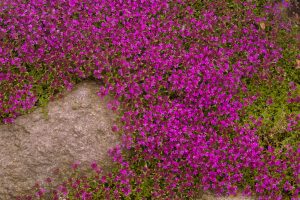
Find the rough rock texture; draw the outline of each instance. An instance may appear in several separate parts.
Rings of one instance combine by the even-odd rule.
[[[50,104],[46,107],[48,115],[47,117],[41,107],[29,114],[21,116],[17,118],[14,124],[0,125],[0,200],[10,200],[19,195],[23,195],[32,192],[32,188],[36,182],[42,182],[49,177],[54,178],[54,185],[61,182],[67,175],[70,170],[70,165],[75,161],[80,161],[82,165],[81,169],[87,168],[91,161],[99,161],[104,169],[109,169],[112,163],[106,152],[110,148],[119,142],[119,136],[111,131],[111,127],[116,121],[117,116],[112,111],[108,110],[106,104],[109,99],[101,100],[97,95],[99,84],[91,81],[85,81],[80,83],[70,92],[64,92],[62,98],[49,103]],[[216,197],[210,193],[206,193],[197,199],[200,200],[250,200],[254,198],[247,198],[240,195],[236,197]],[[63,171],[60,175],[55,174],[56,169]]]
[[[213,193],[206,192],[204,195],[197,199],[198,200],[253,200],[256,198],[252,197],[246,197],[241,194],[235,195],[237,196],[217,197],[212,194]]]
[[[99,161],[105,167],[110,167],[111,161],[107,154],[107,150],[119,142],[119,136],[115,133],[111,131],[111,127],[115,122],[116,116],[112,111],[108,110],[106,104],[107,100],[101,100],[97,95],[99,88],[99,84],[91,81],[85,81],[75,86],[71,92],[65,92],[63,98],[50,103],[47,107],[48,111],[48,120],[44,115],[41,108],[39,108],[30,114],[18,117],[14,124],[4,125],[0,126],[0,200],[12,199],[16,196],[25,193],[33,187],[36,181],[43,181],[48,177],[53,177],[53,172],[57,167],[61,170],[67,170],[74,161],[79,161],[84,165],[89,166],[91,161]]]

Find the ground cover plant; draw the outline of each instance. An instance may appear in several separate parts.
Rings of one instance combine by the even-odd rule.
[[[94,174],[87,176],[78,176],[78,164],[73,165],[74,175],[51,191],[43,185],[37,187],[36,194],[20,199],[59,199],[62,195],[68,199],[193,199],[203,190],[210,190],[219,195],[234,195],[238,192],[262,199],[298,199],[300,190],[299,101],[300,96],[299,81],[299,25],[286,19],[282,10],[289,2],[226,0],[213,1],[203,0],[188,1],[182,0],[171,1],[163,0],[140,1],[60,0],[3,0],[0,4],[0,118],[5,123],[12,123],[18,115],[30,112],[37,106],[45,106],[50,99],[65,88],[71,89],[73,84],[88,78],[101,80],[103,84],[99,90],[99,98],[111,93],[116,98],[109,106],[119,114],[122,127],[111,127],[123,136],[123,143],[109,152],[116,163],[111,173],[103,175],[97,163],[90,164]]]

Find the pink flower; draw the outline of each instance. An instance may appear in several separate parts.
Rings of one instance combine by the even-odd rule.
[[[297,86],[296,86],[295,82],[291,82],[290,81],[289,86],[292,91],[296,90]]]
[[[267,105],[271,105],[273,102],[272,98],[269,98],[266,103]]]
[[[71,166],[72,169],[75,170],[76,170],[81,163],[79,162],[81,161],[75,161]]]
[[[46,193],[46,189],[42,188],[41,187],[37,193],[36,192],[36,197],[41,198],[42,198],[45,193]]]
[[[98,166],[96,162],[97,161],[94,161],[91,163],[91,167],[96,173],[100,173],[101,171],[101,170]]]
[[[58,189],[61,193],[62,192],[63,195],[66,196],[67,196],[68,192],[68,190],[65,186],[61,185],[60,185]]]
[[[76,5],[77,1],[78,0],[69,0],[69,6],[74,7]]]
[[[119,130],[117,125],[113,125],[112,128],[113,133],[114,132],[118,132]]]

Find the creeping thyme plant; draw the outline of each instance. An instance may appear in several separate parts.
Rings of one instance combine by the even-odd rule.
[[[76,173],[53,189],[44,185],[38,185],[32,195],[20,196],[20,199],[108,199],[196,199],[202,191],[211,191],[217,195],[234,195],[238,193],[260,199],[299,199],[300,187],[300,87],[299,24],[286,17],[285,9],[289,2],[262,0],[251,1],[241,0],[101,0],[1,0],[0,6],[0,118],[3,123],[12,123],[17,116],[31,112],[36,106],[46,106],[48,101],[65,89],[71,90],[73,85],[85,79],[96,79],[103,83],[99,89],[99,99],[109,94],[115,98],[110,107],[120,115],[120,127],[111,127],[116,132],[122,135],[122,143],[109,152],[115,164],[111,172],[103,174],[96,162],[91,164],[91,173],[87,176],[78,175],[78,164],[71,166]]]

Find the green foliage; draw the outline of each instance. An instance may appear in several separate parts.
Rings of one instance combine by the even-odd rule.
[[[287,78],[287,80],[295,82],[299,84],[300,84],[300,69],[296,69],[296,59],[298,55],[300,55],[299,45],[300,43],[297,39],[297,35],[299,36],[300,27],[298,25],[294,25],[291,30],[290,32],[289,32],[282,30],[279,31],[278,39],[278,43],[279,43],[283,50],[282,55],[283,53],[283,58],[279,60],[278,65],[283,67],[285,71]]]
[[[251,106],[246,109],[247,116],[253,116],[256,118],[263,117],[263,124],[259,129],[257,133],[261,139],[261,145],[265,147],[269,145],[273,146],[279,149],[283,148],[287,144],[289,144],[296,148],[300,140],[300,134],[299,130],[289,131],[286,130],[288,124],[287,117],[291,115],[296,115],[300,114],[300,108],[299,104],[292,103],[288,103],[288,99],[295,97],[300,95],[300,70],[295,68],[297,56],[300,54],[300,51],[297,45],[296,34],[299,33],[299,27],[295,25],[290,33],[284,30],[280,30],[276,38],[278,43],[281,47],[283,56],[275,66],[271,68],[270,75],[267,80],[260,80],[260,77],[255,77],[252,79],[244,80],[247,85],[250,94],[254,95],[259,93],[259,97]],[[290,82],[296,83],[297,87],[296,91],[291,91],[289,87]],[[272,98],[273,103],[269,105],[266,102]],[[289,92],[291,92],[291,96],[288,96]]]
[[[26,64],[26,68],[27,70],[26,75],[33,78],[32,91],[35,95],[37,97],[37,101],[35,107],[25,112],[27,113],[31,112],[33,110],[37,107],[42,107],[42,110],[45,118],[49,117],[47,112],[46,107],[48,105],[50,98],[54,93],[55,92],[51,87],[51,83],[52,83],[54,79],[54,75],[53,74],[49,72],[48,66],[43,66],[40,68],[36,68],[36,67],[32,65]],[[63,87],[61,87],[60,91],[62,91]]]
[[[248,91],[244,96],[258,95],[258,99],[251,105],[245,108],[240,123],[253,125],[249,119],[251,115],[256,119],[263,118],[262,126],[258,129],[257,133],[260,138],[260,142],[261,146],[266,147],[270,145],[276,148],[276,150],[282,149],[285,145],[289,144],[293,147],[298,146],[300,139],[300,130],[291,131],[287,131],[288,122],[287,117],[291,115],[296,115],[300,114],[300,105],[288,103],[288,99],[300,95],[300,70],[295,68],[296,61],[297,57],[300,53],[295,35],[299,34],[299,27],[295,24],[290,31],[280,30],[274,38],[281,47],[283,56],[276,65],[271,67],[270,71],[270,75],[266,80],[262,80],[258,74],[252,78],[243,80],[247,85]],[[38,99],[36,103],[36,107],[42,107],[46,118],[47,115],[46,107],[53,95],[61,93],[65,88],[62,86],[54,89],[51,85],[54,81],[55,74],[49,71],[49,66],[44,66],[37,68],[31,65],[26,65],[26,76],[33,77],[33,86],[32,90]],[[240,20],[247,17],[244,12],[238,12],[242,9],[242,5],[233,0],[228,0],[226,6],[217,9],[219,15],[224,15],[228,12],[236,11],[232,18],[231,24],[228,24],[227,29],[233,24],[241,26]],[[139,192],[133,187],[134,195],[123,199],[139,199],[146,198],[151,199],[151,192],[153,191],[154,183],[153,177],[150,176],[142,179],[142,183],[139,186],[141,190]],[[151,162],[139,160],[130,168],[141,176],[144,172],[140,170],[143,166],[151,167],[155,167],[158,161],[154,160]],[[200,18],[203,10],[207,9],[206,6],[209,5],[208,0],[198,0],[189,4],[197,11],[193,14]],[[244,183],[254,187],[255,183],[254,177],[256,173],[248,169],[243,170]],[[112,67],[110,71],[104,73],[104,77],[112,84],[116,84],[112,81],[120,76],[117,72],[118,67]],[[257,16],[261,16],[265,15],[262,11],[264,6],[271,1],[267,0],[255,0],[256,6],[254,11]],[[169,92],[162,86],[158,90],[158,95],[162,96],[166,95],[173,99],[179,98],[175,92]],[[90,187],[89,191],[95,191],[99,185],[94,178],[88,178],[88,182]],[[107,184],[101,187],[108,187],[112,190],[116,189],[112,178],[108,178]],[[103,190],[93,193],[95,199],[100,199],[104,198]],[[290,91],[289,84],[291,81],[296,83],[297,89],[292,92]],[[70,191],[69,195],[69,199],[75,199],[75,191]],[[184,44],[187,51],[190,47],[192,41],[188,41]],[[73,77],[71,81],[78,83],[82,79]],[[266,26],[266,34],[268,34],[272,28],[271,26]],[[73,19],[79,18],[79,13],[74,13]],[[216,30],[213,34],[221,34],[222,30]],[[102,20],[94,25],[100,28]],[[112,168],[112,173],[117,172],[118,167]],[[90,75],[87,79],[98,80]],[[272,104],[266,103],[272,98]],[[167,16],[161,15],[162,20]],[[21,114],[29,113],[32,109]],[[113,55],[118,58],[121,55]],[[4,99],[9,98],[5,94]],[[134,187],[138,184],[132,183]],[[246,55],[236,55],[241,57]],[[132,157],[135,155],[130,155],[127,157]],[[163,179],[161,179],[161,184],[163,184]],[[293,93],[289,96],[289,92]],[[143,101],[147,102],[144,98]]]

